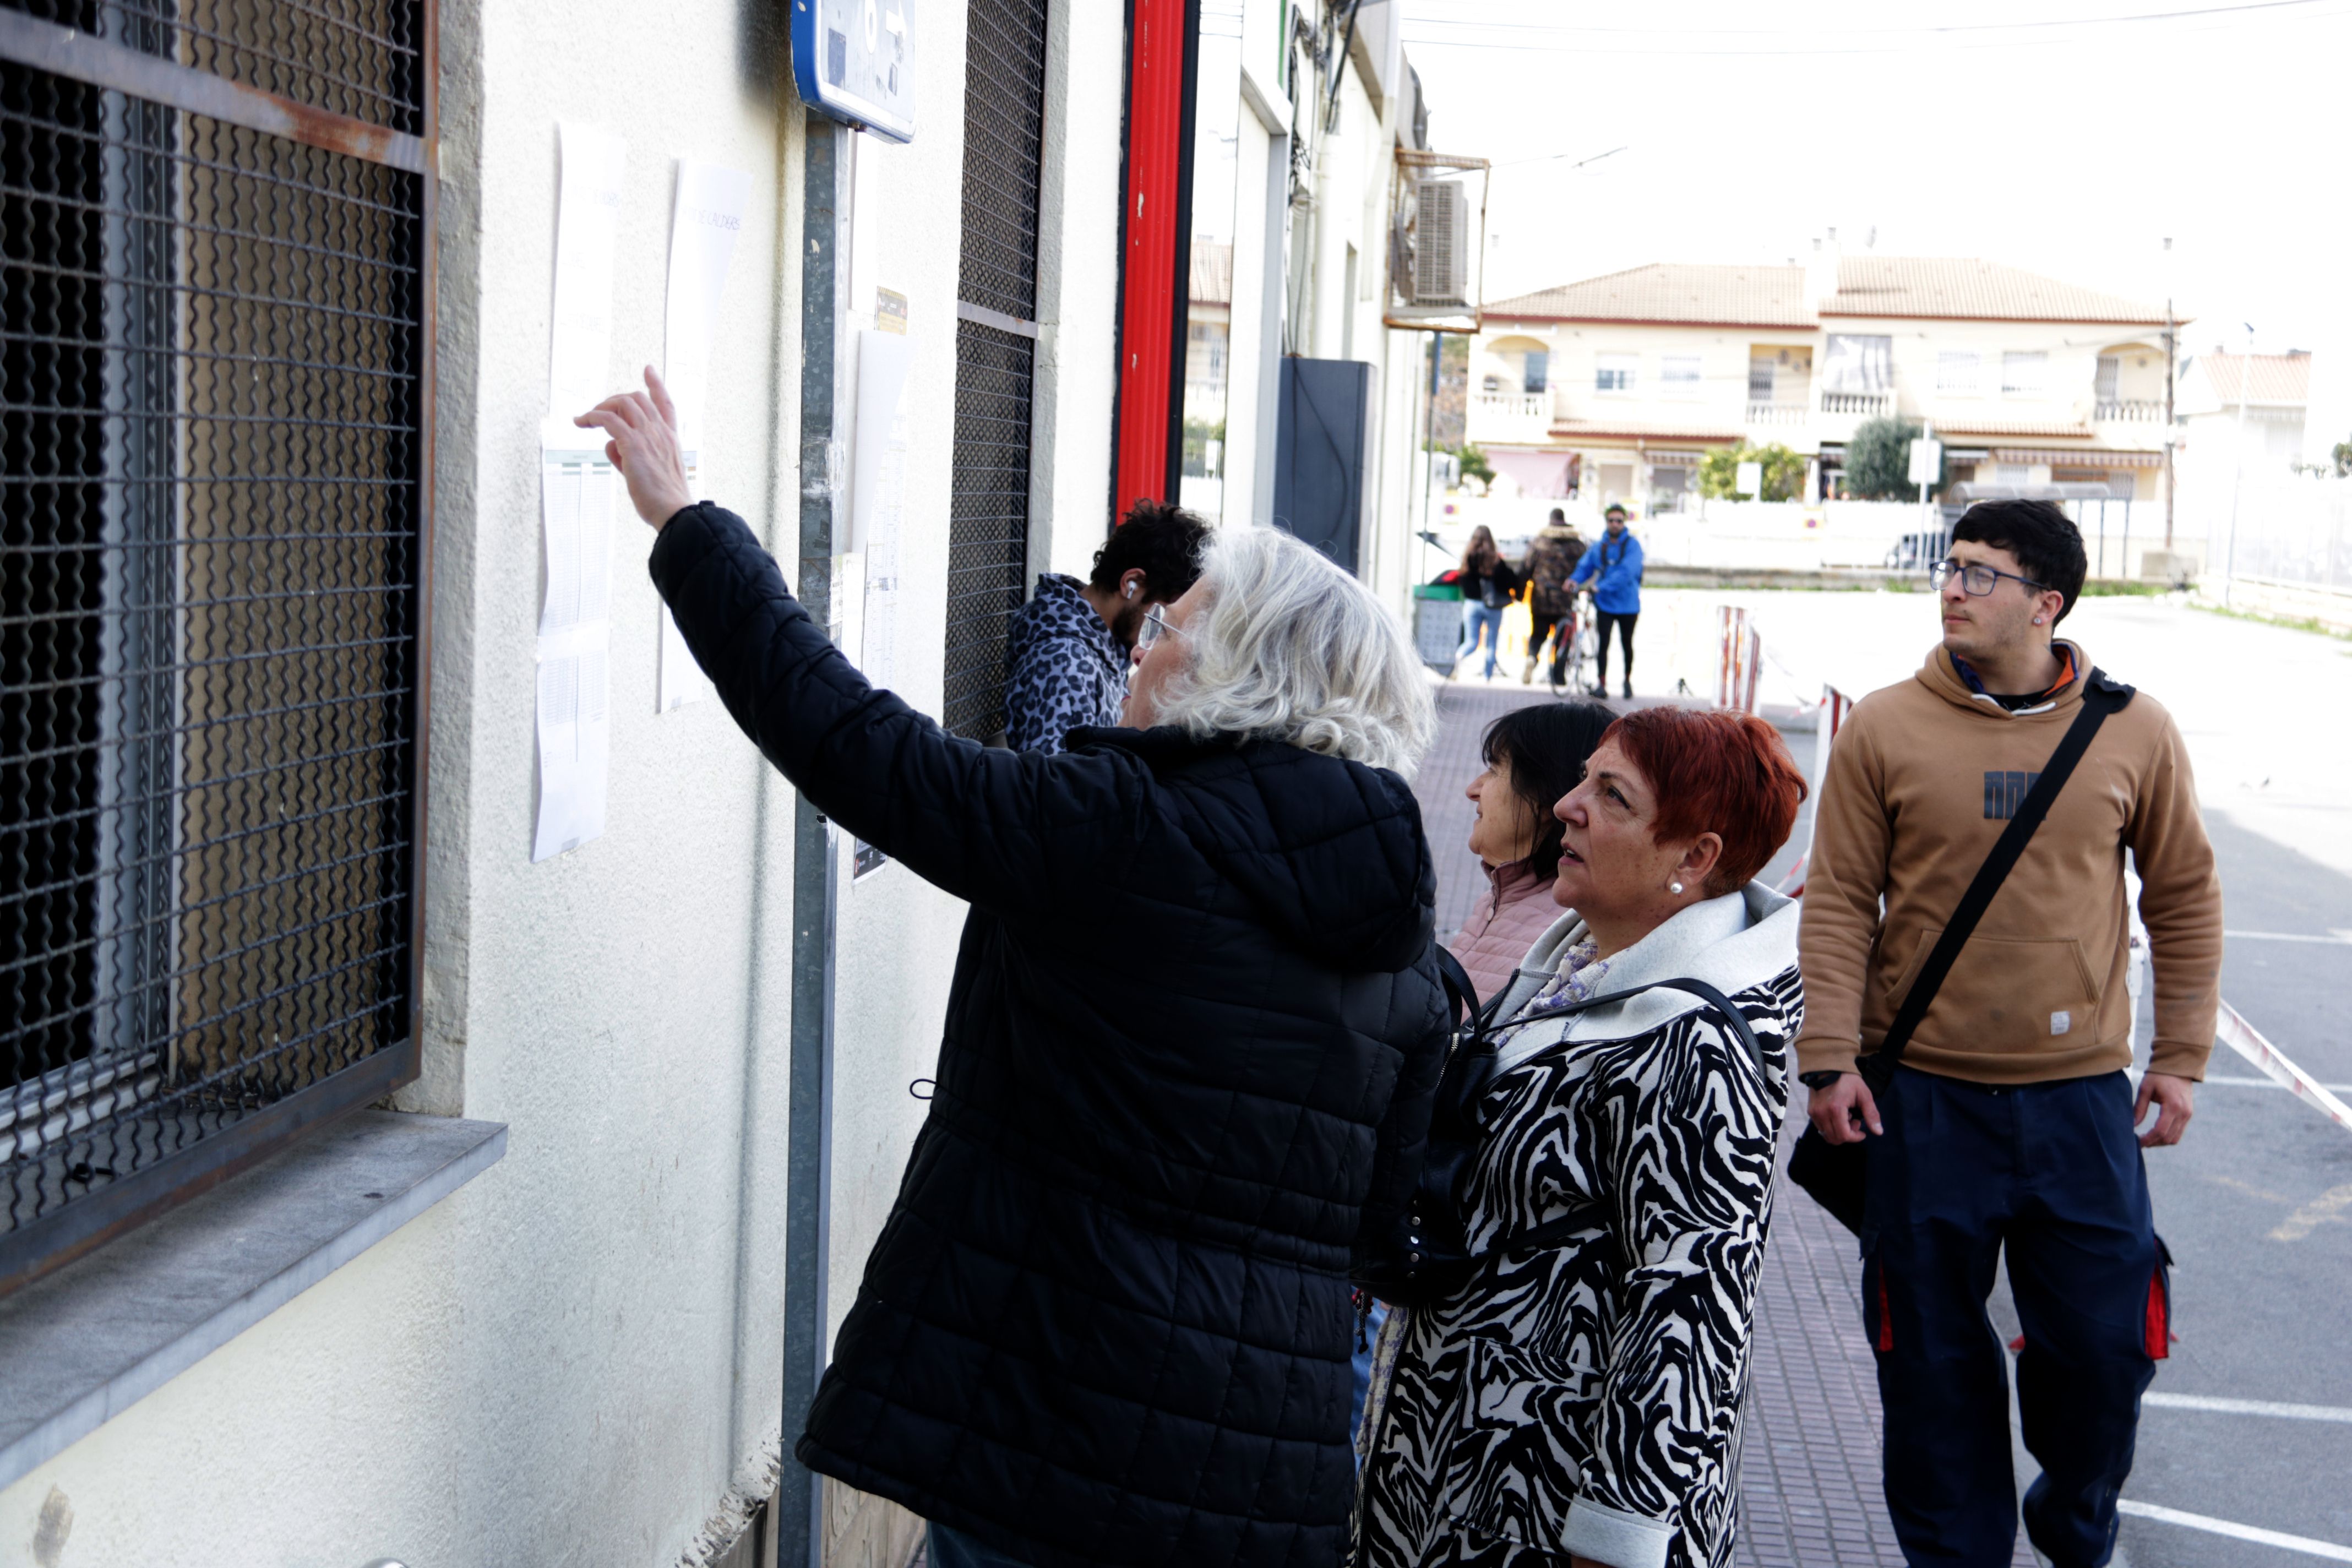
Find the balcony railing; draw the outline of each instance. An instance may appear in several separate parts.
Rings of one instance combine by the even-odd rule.
[[[1823,391],[1821,395],[1821,411],[1826,415],[1881,416],[1893,414],[1895,401],[1892,392],[1856,393]]]
[[[2095,402],[2095,419],[2099,422],[2159,423],[2164,419],[2164,404],[2161,400],[2143,399],[2102,399]]]
[[[1807,422],[1809,412],[1807,405],[1801,403],[1750,402],[1747,405],[1746,422],[1748,426],[1800,426]]]
[[[1549,421],[1551,414],[1549,394],[1538,392],[1519,394],[1479,393],[1472,396],[1472,409],[1475,414],[1494,419],[1515,421]]]

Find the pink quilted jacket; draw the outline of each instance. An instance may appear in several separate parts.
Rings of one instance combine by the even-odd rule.
[[[1483,1004],[1507,987],[1517,966],[1536,941],[1564,911],[1550,899],[1551,880],[1538,878],[1524,859],[1486,870],[1489,885],[1461,930],[1444,942],[1467,971]]]

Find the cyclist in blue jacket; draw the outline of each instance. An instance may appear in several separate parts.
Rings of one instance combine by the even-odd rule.
[[[1622,697],[1631,700],[1634,630],[1641,608],[1639,589],[1643,569],[1643,548],[1627,529],[1627,511],[1622,505],[1612,503],[1605,510],[1606,533],[1582,556],[1570,578],[1575,584],[1592,582],[1595,585],[1597,680],[1589,694],[1605,698],[1612,632],[1616,631],[1622,654]]]

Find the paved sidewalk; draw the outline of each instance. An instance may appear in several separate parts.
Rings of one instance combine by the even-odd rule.
[[[1736,1561],[1744,1568],[1904,1568],[1880,1491],[1879,1407],[1872,1356],[1860,1327],[1859,1264],[1853,1237],[1807,1196],[1785,1181],[1780,1184],[1760,1288],[1742,1459],[1742,1531]],[[1462,791],[1480,769],[1478,741],[1491,719],[1526,702],[1554,700],[1543,689],[1473,681],[1448,684],[1438,690],[1441,733],[1415,782],[1437,873],[1437,927],[1441,936],[1458,927],[1476,898],[1481,873],[1465,846],[1472,812]],[[2034,1568],[2021,1533],[2014,1568]],[[1783,1147],[1801,1128],[1793,1110]],[[1809,767],[1810,750],[1800,746],[1798,761]],[[1778,863],[1765,873],[1769,881],[1784,868]]]

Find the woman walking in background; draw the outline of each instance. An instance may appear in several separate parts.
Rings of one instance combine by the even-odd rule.
[[[1476,808],[1466,847],[1480,859],[1488,884],[1460,930],[1442,940],[1461,963],[1483,1000],[1501,994],[1534,942],[1559,919],[1560,910],[1550,896],[1560,857],[1564,826],[1552,807],[1581,781],[1586,763],[1615,716],[1599,704],[1581,701],[1518,708],[1493,721],[1482,739],[1484,770],[1466,789]]]
[[[1786,1049],[1802,1017],[1794,903],[1753,880],[1787,836],[1806,786],[1774,730],[1751,716],[1655,707],[1617,720],[1557,811],[1564,827],[1553,897],[1567,910],[1534,946],[1496,1015],[1504,1023],[1491,1073],[1471,1101],[1480,1135],[1460,1200],[1473,1272],[1447,1296],[1391,1315],[1376,1350],[1355,1541],[1356,1568],[1725,1568],[1731,1562],[1737,1502],[1733,1457],[1786,1083]],[[1721,992],[1743,1022],[1670,983],[1685,978]]]
[[[1504,559],[1488,527],[1480,524],[1474,530],[1456,576],[1464,599],[1464,638],[1454,659],[1456,668],[1478,647],[1482,631],[1486,639],[1485,676],[1490,679],[1496,674],[1502,613],[1519,592],[1520,575]]]

